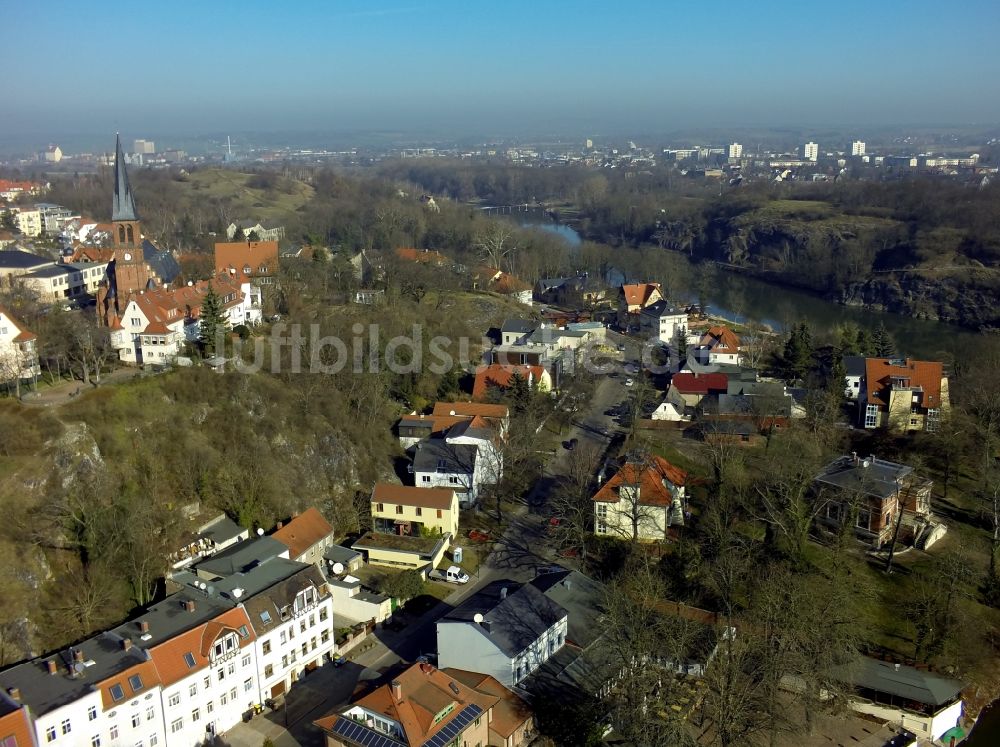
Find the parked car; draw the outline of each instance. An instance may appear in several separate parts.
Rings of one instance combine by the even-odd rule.
[[[446,570],[434,569],[428,575],[428,579],[443,581],[450,583],[460,584],[464,584],[468,583],[470,579],[468,575],[457,566],[451,566]]]
[[[634,380],[630,377],[625,380],[624,384],[626,387],[630,387],[634,385]]]

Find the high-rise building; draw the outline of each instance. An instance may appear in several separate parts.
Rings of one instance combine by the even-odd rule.
[[[585,148],[589,150],[593,148],[593,143],[592,139],[586,139],[585,142]]]
[[[804,160],[812,161],[814,162],[818,160],[818,144],[814,142],[807,142],[803,147],[803,156]]]
[[[735,142],[730,144],[728,150],[728,157],[731,159],[738,159],[742,157],[743,149],[743,145]]]
[[[861,156],[865,155],[866,151],[866,146],[865,142],[861,141],[853,141],[851,148],[851,156]]]
[[[133,154],[155,154],[155,143],[152,141],[141,139],[136,139],[133,144]]]

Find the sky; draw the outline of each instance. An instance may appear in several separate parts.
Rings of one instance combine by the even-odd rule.
[[[70,132],[195,133],[238,131],[365,131],[437,133],[441,136],[654,132],[686,127],[989,124],[1000,122],[1000,1],[828,0],[653,0],[353,0],[117,2],[113,0],[0,0],[0,41],[8,84],[0,98],[0,130],[44,136]]]

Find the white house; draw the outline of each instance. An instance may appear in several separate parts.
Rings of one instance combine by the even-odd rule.
[[[23,380],[32,379],[40,373],[36,344],[36,335],[30,331],[4,308],[0,306],[0,383],[18,378]]]
[[[739,337],[726,326],[711,326],[698,340],[694,352],[694,357],[698,363],[707,364],[723,364],[738,365],[741,345]]]
[[[665,541],[669,527],[684,524],[686,473],[657,455],[644,462],[626,461],[615,474],[603,484],[594,496],[595,534],[639,541]]]
[[[491,583],[467,599],[437,622],[438,663],[441,668],[452,667],[489,675],[507,687],[514,687],[562,648],[566,641],[568,618],[566,609],[557,604],[531,584],[521,584],[508,580],[499,580]]]
[[[258,690],[255,694],[255,702],[284,695],[304,672],[318,668],[335,649],[335,640],[332,599],[323,576],[317,566],[302,564],[301,570],[248,599],[245,604],[246,611],[256,635],[255,650],[256,654]]]
[[[478,459],[479,449],[478,445],[459,443],[449,443],[444,439],[435,438],[419,442],[416,446],[413,458],[412,468],[416,487],[444,487],[455,491],[458,495],[460,505],[467,506],[474,504],[478,499],[480,489],[494,474],[485,463],[485,460]]]
[[[862,385],[864,383],[866,371],[866,358],[862,356],[844,356],[843,363],[846,371],[845,382],[845,397],[852,401],[857,401],[861,391]]]
[[[672,344],[678,331],[682,330],[685,335],[689,318],[685,310],[672,307],[662,299],[642,309],[639,314],[640,332],[645,339],[656,339],[663,343]]]
[[[678,422],[684,419],[683,408],[669,401],[664,401],[656,408],[650,416],[652,420],[656,420]]]

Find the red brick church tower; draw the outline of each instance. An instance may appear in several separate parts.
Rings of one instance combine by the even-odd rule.
[[[112,216],[114,256],[108,266],[106,276],[97,294],[97,306],[100,322],[112,327],[124,309],[132,293],[148,288],[155,280],[144,258],[141,226],[130,185],[119,135],[116,137],[115,175]]]

